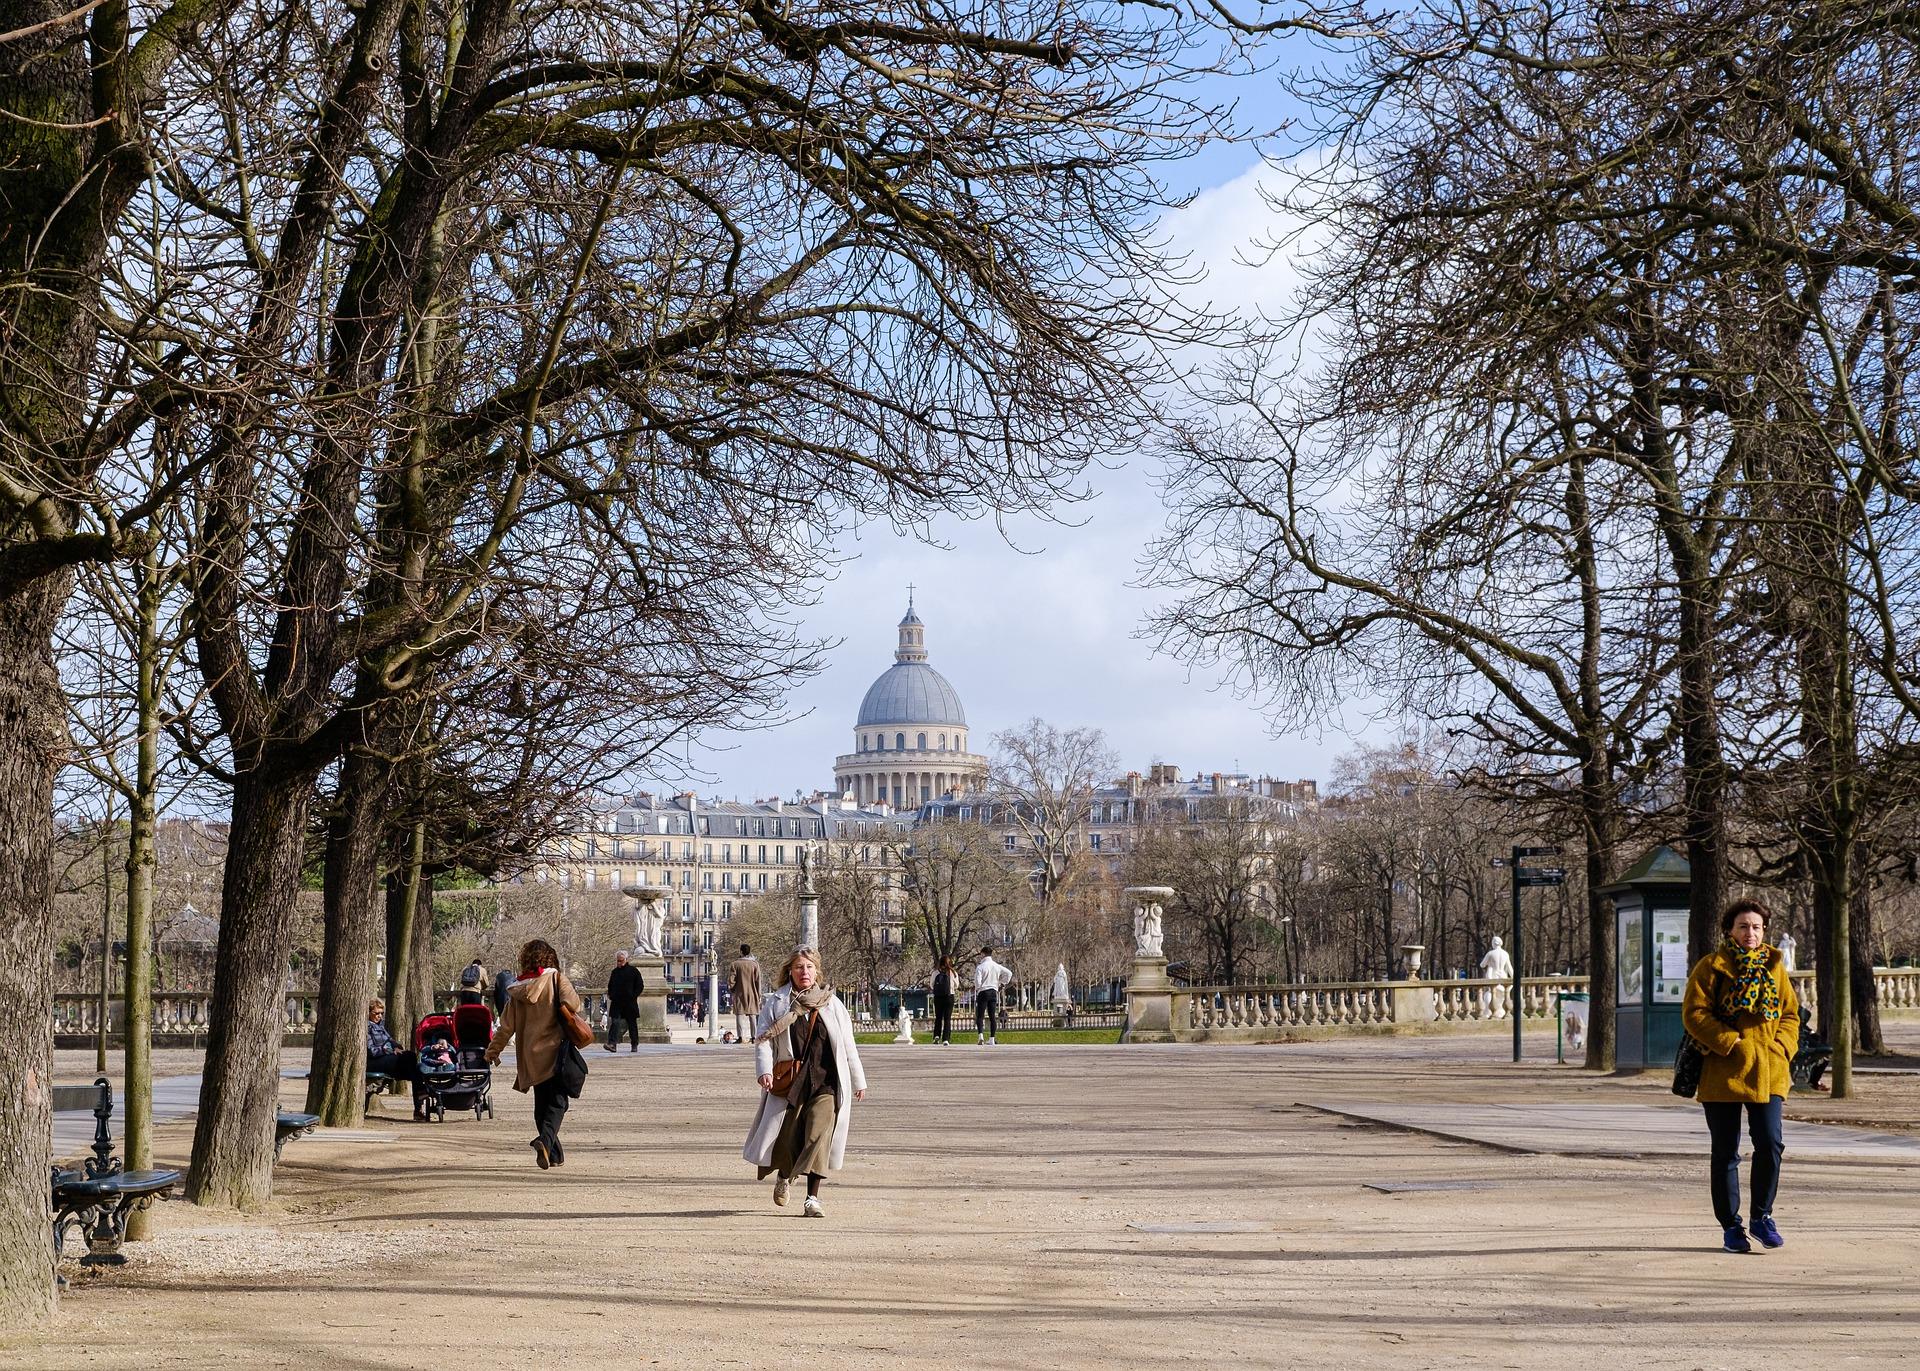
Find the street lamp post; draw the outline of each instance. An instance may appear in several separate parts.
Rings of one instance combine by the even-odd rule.
[[[704,964],[706,983],[707,1025],[707,1037],[710,1045],[719,1042],[718,964],[714,948],[710,946],[705,951]]]

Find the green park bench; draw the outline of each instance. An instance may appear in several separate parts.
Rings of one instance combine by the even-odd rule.
[[[124,1170],[121,1159],[115,1155],[109,1123],[112,1112],[112,1091],[106,1077],[99,1077],[91,1086],[54,1086],[51,1094],[54,1111],[91,1109],[97,1121],[92,1153],[80,1169],[52,1168],[51,1181],[56,1265],[62,1259],[67,1231],[78,1223],[88,1243],[88,1253],[81,1264],[91,1266],[124,1264],[122,1249],[129,1215],[171,1189],[182,1177],[175,1169]]]

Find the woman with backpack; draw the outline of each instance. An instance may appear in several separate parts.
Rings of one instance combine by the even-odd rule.
[[[458,974],[450,988],[457,996],[457,1004],[484,1004],[484,990],[487,980],[486,970],[480,959],[476,958]]]
[[[577,1017],[584,1011],[581,998],[559,968],[556,950],[543,939],[528,941],[519,951],[520,972],[510,991],[507,1006],[485,1053],[490,1065],[497,1064],[508,1043],[517,1039],[515,1091],[532,1092],[536,1135],[530,1144],[541,1170],[564,1163],[564,1151],[558,1136],[568,1104],[568,1092],[559,1067],[563,1048],[578,1056],[561,1023],[562,1006]]]

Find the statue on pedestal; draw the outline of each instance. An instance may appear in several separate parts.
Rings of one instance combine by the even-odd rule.
[[[641,886],[628,886],[622,892],[637,903],[634,912],[634,951],[637,956],[655,958],[662,956],[662,940],[665,918],[661,909],[662,892],[651,887]]]
[[[1134,920],[1135,956],[1140,957],[1158,957],[1163,955],[1163,941],[1162,918],[1160,908],[1154,905],[1142,905],[1135,909]]]
[[[1066,1006],[1071,1004],[1072,1000],[1068,978],[1064,963],[1059,963],[1051,987],[1051,1003],[1056,1006]]]
[[[1483,977],[1498,980],[1510,980],[1514,974],[1514,965],[1510,956],[1504,948],[1502,938],[1496,935],[1491,938],[1490,948],[1481,960],[1480,969]],[[1507,1011],[1507,998],[1489,989],[1481,991],[1483,1017],[1504,1018]]]

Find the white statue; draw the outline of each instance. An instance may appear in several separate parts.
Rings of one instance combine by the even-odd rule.
[[[1163,955],[1163,936],[1161,911],[1158,905],[1144,904],[1136,907],[1134,921],[1135,955],[1142,958],[1156,958]]]
[[[634,921],[635,955],[641,957],[660,957],[662,953],[662,941],[665,919],[661,909],[660,892],[648,887],[628,887],[622,892],[635,900]]]
[[[1484,978],[1498,980],[1512,980],[1514,973],[1514,965],[1510,956],[1504,948],[1502,938],[1496,935],[1491,938],[1491,946],[1480,962],[1480,971]],[[1507,1010],[1507,999],[1504,993],[1496,995],[1492,989],[1484,989],[1481,993],[1483,1017],[1503,1018]]]
[[[1070,1006],[1072,1001],[1070,988],[1064,963],[1059,963],[1051,987],[1051,1002],[1057,1006]]]
[[[914,1044],[912,1013],[903,1001],[899,1013],[899,1029],[893,1043],[904,1045],[910,1045]]]
[[[1778,941],[1777,946],[1782,959],[1783,969],[1790,973],[1797,970],[1795,956],[1797,943],[1790,933],[1783,933]]]

